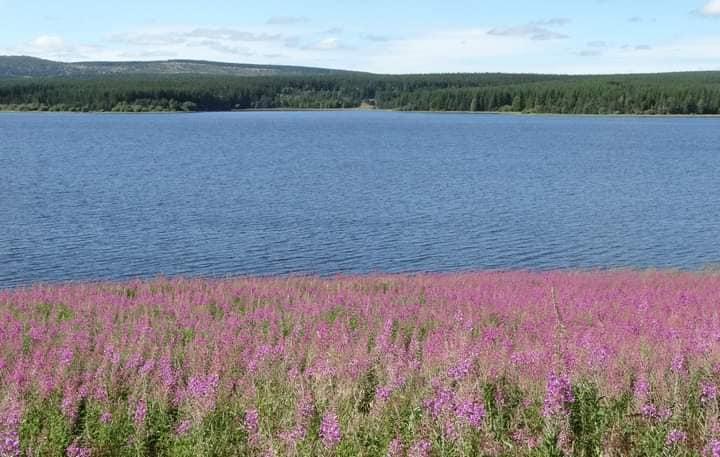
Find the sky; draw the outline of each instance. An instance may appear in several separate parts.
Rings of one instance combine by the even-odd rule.
[[[62,61],[196,59],[246,63],[300,65],[388,73],[483,72],[579,73],[630,73],[699,70],[720,70],[720,0],[371,0],[235,1],[209,0],[125,0],[114,2],[91,0],[0,0],[0,55],[26,55]]]

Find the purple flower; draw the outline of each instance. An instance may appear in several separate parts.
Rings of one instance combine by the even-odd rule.
[[[147,404],[145,400],[139,400],[136,405],[134,416],[134,421],[137,426],[141,426],[144,422],[147,414]]]
[[[717,386],[713,383],[707,382],[701,382],[701,403],[706,404],[712,402],[716,400],[718,395],[718,390]]]
[[[404,453],[404,449],[402,441],[398,438],[395,438],[389,443],[386,455],[386,457],[402,457]]]
[[[377,400],[384,402],[388,400],[394,390],[390,387],[378,387],[376,390],[376,394],[375,396]]]
[[[59,357],[59,361],[61,365],[70,365],[73,359],[74,354],[72,350],[68,348],[63,348],[60,352]]]
[[[189,379],[187,391],[190,396],[197,399],[205,398],[214,395],[218,386],[219,377],[216,375],[210,375],[206,377],[193,377]]]
[[[472,363],[470,359],[466,359],[456,366],[449,369],[448,372],[448,377],[455,381],[459,381],[465,378],[469,374],[472,367]]]
[[[328,412],[323,416],[320,431],[320,436],[325,447],[331,449],[335,447],[340,442],[341,434],[339,422],[336,414],[332,412]]]
[[[659,418],[658,410],[656,406],[651,403],[649,403],[642,406],[641,411],[642,415],[647,419],[649,419],[654,420]]]
[[[260,426],[259,423],[259,412],[255,409],[249,409],[245,411],[244,424],[245,429],[249,436],[250,442],[257,442],[259,439]]]
[[[684,355],[680,354],[674,357],[672,361],[671,366],[672,371],[678,374],[683,374],[687,372],[687,361]]]
[[[687,434],[685,432],[678,430],[673,430],[667,435],[666,445],[671,446],[677,445],[677,444],[685,442],[687,438]]]
[[[299,442],[303,440],[306,436],[306,430],[303,425],[299,425],[291,430],[281,434],[281,438],[290,446],[293,447]]]
[[[178,437],[183,436],[187,434],[192,428],[193,424],[191,420],[184,420],[179,423],[175,429],[175,432]]]
[[[455,405],[455,393],[451,390],[445,388],[438,384],[435,387],[434,397],[425,401],[425,406],[430,412],[433,417],[436,418],[442,414],[446,410],[453,409]]]
[[[640,377],[635,384],[634,389],[634,395],[636,399],[640,401],[644,401],[648,398],[650,391],[650,385],[646,378]]]
[[[86,448],[79,446],[77,440],[72,442],[66,450],[66,457],[90,457],[92,453],[90,448]]]
[[[481,403],[470,401],[463,401],[457,406],[456,411],[457,416],[465,420],[472,426],[476,428],[480,428],[485,418],[486,414],[484,407]]]
[[[548,378],[544,403],[543,416],[550,417],[557,415],[566,413],[569,404],[574,402],[574,397],[569,379],[566,375],[557,376],[555,373],[551,373]]]
[[[717,440],[711,440],[706,449],[706,455],[709,457],[720,457],[720,440],[715,439]]]
[[[424,439],[422,439],[414,443],[408,453],[408,457],[430,457],[430,452],[432,448],[431,443]]]
[[[112,415],[110,412],[104,411],[100,417],[100,422],[104,424],[107,424],[111,422],[112,420]]]
[[[18,434],[16,431],[11,431],[13,432],[0,433],[0,456],[6,457],[19,457],[21,449],[20,448],[20,443]]]

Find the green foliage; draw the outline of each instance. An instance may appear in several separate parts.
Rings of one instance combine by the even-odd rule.
[[[605,434],[607,417],[596,386],[588,383],[581,383],[572,388],[575,399],[571,406],[570,425],[574,440],[575,455],[579,457],[599,457],[603,455],[603,438]]]
[[[523,396],[522,392],[513,384],[503,378],[495,383],[489,383],[484,386],[483,393],[485,406],[489,428],[497,440],[508,442],[518,414],[518,409],[522,402]]]
[[[59,401],[46,400],[32,403],[25,412],[20,429],[20,440],[23,452],[29,456],[65,457],[65,451],[70,442],[71,432],[71,426],[63,415],[58,406]]]
[[[370,368],[363,376],[360,385],[360,397],[357,404],[357,411],[365,415],[369,413],[373,403],[379,382],[374,368]]]
[[[702,72],[632,75],[582,76],[519,74],[445,74],[423,75],[379,75],[345,72],[324,74],[299,74],[271,76],[187,75],[107,75],[102,78],[65,76],[38,78],[8,78],[0,81],[0,110],[33,111],[70,111],[159,112],[223,111],[254,109],[321,109],[356,108],[373,99],[375,107],[384,109],[438,111],[504,111],[532,113],[587,114],[720,114],[720,72]]]

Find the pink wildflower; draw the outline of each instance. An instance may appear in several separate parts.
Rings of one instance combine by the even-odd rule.
[[[66,450],[66,457],[91,457],[92,453],[91,449],[79,446],[78,441],[76,440],[70,444]]]
[[[250,409],[245,411],[244,424],[245,429],[248,434],[250,442],[257,442],[259,439],[260,426],[259,421],[259,412],[255,409]]]
[[[320,431],[320,436],[325,447],[332,450],[341,440],[341,432],[339,422],[336,414],[332,412],[328,412],[323,416]]]
[[[687,374],[687,359],[683,354],[679,354],[674,357],[672,361],[671,366],[672,371],[678,374]]]
[[[685,432],[678,430],[672,430],[668,435],[666,442],[666,445],[670,446],[674,446],[681,443],[685,442],[687,438],[687,434]]]
[[[720,457],[720,440],[711,440],[706,449],[705,455],[708,457]]]
[[[386,455],[386,457],[402,457],[404,453],[404,447],[402,442],[399,438],[395,438],[389,443]]]
[[[408,452],[408,457],[429,457],[432,447],[430,442],[424,439],[421,439],[413,444],[413,445]]]
[[[193,424],[191,420],[183,420],[176,426],[175,431],[176,435],[180,437],[186,435],[192,428]]]
[[[134,414],[134,421],[137,426],[141,426],[145,421],[147,413],[147,404],[145,400],[142,399],[137,402]]]
[[[717,386],[713,383],[707,382],[701,382],[701,402],[704,404],[710,403],[716,401],[718,394],[718,390]]]
[[[569,379],[566,375],[558,376],[554,373],[551,373],[548,378],[543,413],[544,417],[550,417],[561,414],[567,413],[568,405],[574,402],[574,397]]]
[[[465,420],[470,426],[477,428],[481,427],[486,415],[486,411],[481,403],[469,401],[463,401],[457,406],[456,411],[457,416]]]
[[[100,422],[104,424],[109,424],[112,420],[112,415],[110,412],[106,411],[102,413],[102,414],[100,417]]]

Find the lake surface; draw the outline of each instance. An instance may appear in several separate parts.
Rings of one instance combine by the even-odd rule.
[[[254,112],[176,115],[38,114],[0,114],[0,287],[64,280],[120,279],[164,275],[204,276],[533,269],[645,267],[696,269],[720,262],[720,118],[571,117],[360,112]]]

